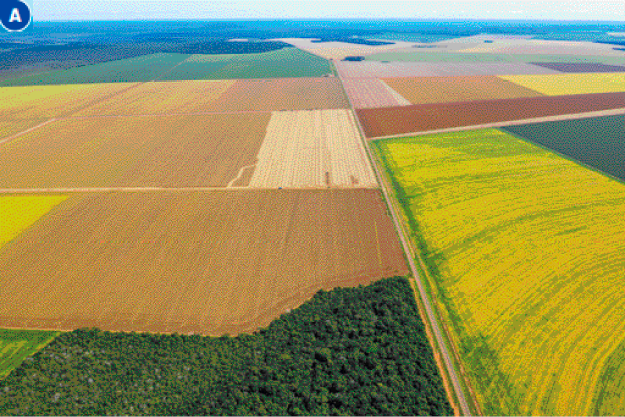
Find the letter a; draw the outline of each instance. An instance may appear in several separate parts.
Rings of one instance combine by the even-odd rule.
[[[21,23],[22,21],[19,11],[16,7],[12,11],[11,16],[9,22],[16,22],[16,21]]]

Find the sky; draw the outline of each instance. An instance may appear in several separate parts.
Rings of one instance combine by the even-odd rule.
[[[414,19],[469,19],[598,20],[625,21],[625,4],[623,0],[541,0],[519,0],[507,1],[469,0],[391,1],[347,0],[235,0],[229,1],[169,0],[34,0],[34,18],[39,21],[58,20],[175,20],[198,19],[272,19],[295,18],[391,18]]]

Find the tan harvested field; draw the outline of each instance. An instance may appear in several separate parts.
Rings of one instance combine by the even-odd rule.
[[[144,83],[113,98],[102,102],[75,114],[79,116],[98,115],[124,115],[186,113],[193,113],[212,110],[211,104],[232,86],[236,82],[233,80],[204,81],[154,82]]]
[[[340,42],[313,42],[313,39],[303,38],[281,38],[276,39],[292,45],[300,49],[329,60],[339,61],[348,56],[363,56],[405,48],[409,48],[419,43],[397,41],[386,41],[394,43],[387,45],[362,45]]]
[[[458,76],[456,77],[412,77],[390,78],[383,79],[387,84],[413,104],[422,104],[456,102],[511,98],[534,97],[543,95],[537,92],[494,76]]]
[[[305,77],[285,78],[239,80],[222,96],[213,103],[213,109],[217,111],[255,111],[264,110],[268,111],[287,110],[334,109],[349,108],[349,104],[343,93],[340,82],[337,78],[321,77],[315,78]]]
[[[32,226],[0,249],[0,287],[6,296],[0,304],[0,326],[13,328],[52,329],[68,330],[95,326],[106,330],[193,333],[217,335],[252,331],[266,325],[288,309],[297,307],[320,289],[366,284],[381,278],[408,273],[396,235],[378,190],[249,190],[241,191],[80,194],[62,202]]]
[[[258,114],[229,114],[211,115],[112,117],[59,120],[0,145],[0,188],[102,187],[196,187],[225,186],[237,176],[241,167],[255,163],[270,117],[270,113]]]
[[[34,119],[18,120],[0,120],[0,145],[3,139],[10,137],[24,131],[32,128],[46,121],[48,119],[42,119],[32,118]]]
[[[251,187],[265,188],[286,187],[375,187],[377,183],[362,143],[351,110],[315,110],[313,111],[279,112],[273,113],[267,129],[267,135],[258,153],[258,161],[249,185]]]
[[[89,84],[13,87],[0,87],[0,121],[6,121],[49,118],[65,116],[73,113],[85,107],[100,101],[137,85],[132,83],[113,83],[111,84]]]
[[[403,105],[408,105],[412,104],[381,80],[376,78],[359,78],[355,79],[345,78],[343,82],[345,89],[351,100],[355,108],[365,108],[388,107]]]
[[[153,82],[144,84],[97,105],[84,110],[76,115],[82,116],[97,115],[181,114],[211,112],[226,112],[294,110],[325,108],[348,108],[349,105],[342,92],[339,80],[334,78],[299,78],[191,81]]]

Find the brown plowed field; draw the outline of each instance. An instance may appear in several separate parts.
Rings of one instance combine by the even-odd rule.
[[[177,114],[208,112],[234,112],[350,108],[341,88],[340,81],[336,78],[278,78],[270,79],[159,82],[145,83],[112,99],[87,109],[77,114],[82,116],[97,115]]]
[[[456,102],[511,98],[534,97],[541,96],[542,94],[494,76],[458,76],[456,77],[413,77],[389,78],[383,79],[387,84],[413,104],[422,104]]]
[[[239,80],[223,95],[213,103],[213,109],[220,111],[253,111],[264,110],[268,111],[287,110],[330,109],[341,109],[350,107],[348,102],[343,93],[340,82],[337,78],[276,78],[272,79],[252,80]]]
[[[67,330],[94,326],[111,331],[192,332],[209,335],[234,334],[263,327],[289,309],[296,308],[320,289],[366,284],[384,277],[408,273],[396,235],[378,190],[250,190],[242,191],[81,194],[66,200],[0,250],[0,287],[4,296],[0,308],[0,326]]]
[[[566,63],[546,63],[536,62],[531,64],[566,73],[600,72],[625,72],[625,66],[609,65],[598,63],[578,63],[574,62]]]
[[[432,104],[372,109],[360,109],[356,110],[368,138],[455,127],[477,125],[489,123],[518,120],[547,116],[578,113],[620,108],[625,107],[625,93],[605,93],[562,96],[544,96],[540,97]]]
[[[225,186],[238,175],[240,168],[255,163],[257,154],[264,138],[271,113],[261,114],[230,114],[191,116],[157,116],[92,118],[59,120],[0,145],[0,188],[104,187],[111,186],[176,187]]]

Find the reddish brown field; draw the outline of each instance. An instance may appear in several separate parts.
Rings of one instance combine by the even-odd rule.
[[[350,108],[341,87],[340,82],[337,78],[273,78],[275,79],[239,80],[220,97],[211,104],[212,111],[264,111]]]
[[[249,332],[264,326],[289,309],[296,308],[320,289],[366,284],[384,277],[407,274],[407,270],[395,232],[378,190],[269,190],[76,194],[56,207],[31,227],[0,249],[0,283],[4,296],[0,308],[0,327],[71,330],[76,328],[96,326],[105,330],[193,333],[215,335]]]
[[[531,64],[566,73],[598,72],[625,72],[625,66],[609,65],[598,63],[578,63],[574,62],[566,63],[543,63],[537,62]]]
[[[383,79],[387,84],[413,104],[422,104],[456,102],[497,99],[531,97],[541,96],[542,94],[494,76],[458,76],[456,77],[413,77],[389,78]]]
[[[119,187],[180,187],[225,186],[236,177],[242,167],[255,163],[257,154],[263,141],[271,113],[189,116],[109,117],[59,120],[4,144],[0,148],[0,188],[102,187],[114,186]]]
[[[420,105],[372,109],[358,109],[357,114],[363,126],[366,136],[370,138],[456,127],[480,125],[490,123],[528,119],[538,117],[578,113],[621,108],[625,107],[625,93],[604,93],[594,94],[509,99]]]

